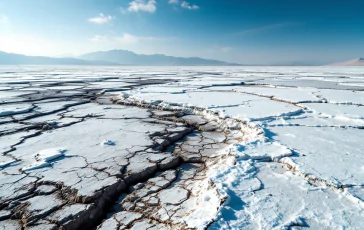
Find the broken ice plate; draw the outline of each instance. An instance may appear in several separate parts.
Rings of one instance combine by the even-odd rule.
[[[38,161],[43,161],[48,162],[53,160],[59,157],[64,156],[64,154],[66,151],[65,149],[59,148],[54,148],[50,149],[46,149],[39,151],[36,155],[35,153],[34,158]]]

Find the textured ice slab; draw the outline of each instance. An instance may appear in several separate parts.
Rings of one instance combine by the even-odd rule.
[[[322,127],[318,128],[310,127],[273,127],[268,130],[267,134],[273,139],[286,146],[288,146],[301,156],[290,158],[291,164],[300,172],[310,175],[315,178],[322,179],[333,185],[340,187],[342,185],[348,186],[353,185],[362,185],[364,181],[364,172],[362,168],[364,157],[362,151],[364,144],[361,140],[362,138],[362,130],[354,129],[328,128]]]
[[[229,194],[229,199],[224,205],[215,223],[211,225],[209,229],[303,229],[307,228],[316,229],[360,229],[364,223],[363,214],[363,209],[349,199],[328,188],[314,187],[305,180],[291,172],[283,170],[280,165],[276,163],[264,164],[261,163],[255,164],[244,162],[245,171],[235,179],[231,178],[229,173],[219,179],[224,186],[223,189]]]
[[[23,113],[25,113],[33,109],[35,107],[30,104],[17,104],[15,105],[1,105],[0,110],[0,117],[3,116],[8,116]]]
[[[282,145],[276,142],[272,142],[274,143],[261,143],[257,144],[254,148],[250,148],[246,149],[243,145],[235,144],[234,146],[238,151],[242,151],[243,156],[239,156],[239,158],[249,160],[247,159],[266,161],[279,161],[281,158],[286,157],[293,155],[292,151],[285,146]]]
[[[270,100],[259,100],[255,101],[249,102],[248,103],[238,106],[226,108],[223,110],[223,114],[227,114],[228,116],[248,121],[262,121],[271,119],[275,119],[284,116],[288,116],[297,115],[303,112],[302,108],[292,105]]]
[[[276,99],[295,103],[304,102],[315,102],[323,100],[312,94],[318,90],[312,88],[294,88],[272,87],[250,86],[234,86],[232,87],[212,87],[207,89],[214,91],[216,90],[219,91],[225,91],[229,90],[233,91],[238,92],[248,93],[256,95],[260,95],[268,97],[272,97]]]
[[[168,104],[180,104],[186,106],[196,106],[202,108],[206,108],[219,113],[223,117],[232,117],[244,120],[251,121],[264,120],[276,117],[298,114],[302,112],[301,108],[294,105],[272,100],[263,97],[232,92],[222,92],[201,91],[189,92],[181,94],[167,94],[163,93],[155,94],[145,94],[147,93],[140,94],[131,92],[129,97],[137,101],[143,101],[151,103],[164,101],[168,109]]]
[[[364,124],[364,106],[348,105],[342,105],[326,103],[309,103],[303,105],[305,106],[312,110],[316,113],[321,117],[332,118],[339,120],[347,121],[351,121],[354,124]]]
[[[6,101],[10,99],[11,98],[13,98],[21,96],[28,94],[29,94],[29,92],[15,91],[9,89],[13,89],[12,88],[8,88],[7,87],[8,91],[4,91],[0,90],[0,101]]]
[[[226,78],[222,79],[216,78],[212,78],[204,77],[206,78],[195,79],[187,81],[182,81],[178,82],[178,85],[185,86],[219,86],[226,85],[224,86],[233,85],[239,85],[243,84],[243,82],[242,80],[234,79],[230,79]]]
[[[309,114],[309,116],[301,115],[302,116],[283,118],[272,121],[268,124],[267,125],[268,127],[275,126],[297,126],[318,127],[326,127],[349,128],[354,128],[363,129],[364,127],[362,120],[348,118],[340,116],[338,117],[334,117],[322,116],[314,114]]]
[[[339,90],[320,89],[317,93],[314,93],[317,95],[331,103],[338,103],[357,104],[364,104],[364,93],[361,91],[340,90]]]
[[[183,93],[190,89],[194,89],[190,87],[183,87],[170,84],[167,85],[154,86],[150,86],[144,87],[138,89],[137,92],[144,93],[169,93],[174,94]]]
[[[350,85],[340,85],[335,82],[326,81],[322,81],[305,79],[288,79],[290,80],[285,79],[281,79],[277,78],[279,79],[269,79],[267,80],[265,79],[256,83],[278,86],[293,87],[305,87],[321,89],[325,89],[346,90],[363,90],[364,88],[363,86],[358,85],[354,86]]]

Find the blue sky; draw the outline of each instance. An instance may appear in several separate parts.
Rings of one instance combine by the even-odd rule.
[[[92,51],[115,49],[124,49],[146,54],[159,53],[177,56],[196,56],[248,64],[273,64],[290,62],[327,63],[346,60],[364,56],[364,1],[359,0],[221,0],[54,0],[0,0],[0,50],[10,52],[32,55],[65,56],[73,56]]]

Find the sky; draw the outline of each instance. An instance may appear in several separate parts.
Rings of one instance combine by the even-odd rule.
[[[364,56],[364,1],[360,0],[0,0],[0,51],[30,55],[64,57],[73,57],[90,52],[117,49],[129,50],[141,54],[162,54],[186,57],[200,57],[244,64],[282,64],[293,63],[322,64],[353,59]]]

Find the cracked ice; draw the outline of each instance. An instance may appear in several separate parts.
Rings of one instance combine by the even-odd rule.
[[[362,141],[364,122],[364,78],[361,68],[335,67],[306,68],[258,67],[186,67],[182,68],[66,67],[0,67],[0,229],[225,229],[360,229],[364,222],[364,145]]]

